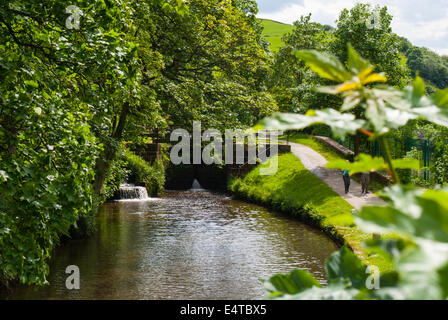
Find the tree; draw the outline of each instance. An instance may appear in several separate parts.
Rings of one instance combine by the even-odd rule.
[[[162,58],[162,67],[159,75],[145,78],[144,84],[155,90],[160,103],[162,113],[166,121],[166,128],[191,128],[194,120],[202,121],[203,127],[222,129],[248,126],[272,111],[274,104],[264,89],[269,60],[261,41],[261,30],[254,29],[253,17],[233,5],[231,1],[188,0],[189,12],[188,16],[181,16],[170,12],[159,14],[159,10],[154,10],[150,17],[153,21],[155,28],[154,37],[151,41],[151,49],[159,53]],[[237,1],[238,6],[252,2]]]
[[[410,82],[410,74],[400,50],[402,45],[399,37],[392,32],[391,23],[393,18],[388,12],[388,8],[385,6],[381,8],[378,6],[374,8],[369,4],[363,4],[359,3],[349,10],[347,9],[342,10],[337,21],[337,27],[335,33],[336,41],[333,42],[333,47],[332,51],[343,61],[347,61],[347,45],[350,44],[364,57],[370,61],[375,65],[378,72],[384,72],[388,78],[391,85],[401,87],[403,87]]]
[[[0,110],[0,176],[0,278],[2,282],[17,279],[24,283],[44,284],[48,268],[46,260],[62,234],[67,234],[70,227],[84,218],[94,216],[96,203],[93,190],[94,167],[102,148],[97,139],[113,122],[113,111],[117,112],[120,100],[124,106],[132,99],[135,74],[135,47],[127,41],[121,31],[129,17],[129,7],[120,1],[104,1],[74,2],[84,12],[78,29],[68,29],[64,23],[68,17],[65,5],[57,1],[13,1],[0,5],[0,52],[0,85],[1,91]]]
[[[294,30],[283,37],[285,45],[275,54],[269,78],[269,90],[274,96],[281,111],[286,112],[305,112],[310,108],[320,108],[325,105],[335,103],[334,98],[330,96],[314,92],[313,87],[324,82],[313,74],[294,54],[295,50],[310,49],[323,50],[327,50],[333,40],[332,32],[327,28],[318,23],[312,22],[311,15],[301,17],[298,21],[294,22]]]
[[[387,6],[381,8],[378,6],[374,8],[369,4],[364,4],[358,3],[350,10],[346,9],[342,10],[338,19],[335,34],[336,39],[333,43],[332,52],[336,54],[341,61],[347,61],[347,45],[351,44],[357,52],[375,65],[378,72],[384,72],[388,78],[389,83],[394,86],[400,87],[404,87],[410,80],[409,70],[403,57],[400,51],[402,43],[399,37],[392,32],[391,23],[393,18],[388,12]],[[355,135],[354,148],[355,154],[359,154],[362,136],[358,133]],[[365,117],[361,108],[356,108],[354,113],[358,119]]]

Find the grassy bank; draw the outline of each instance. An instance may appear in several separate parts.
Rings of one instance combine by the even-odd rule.
[[[302,144],[307,146],[314,150],[320,154],[328,161],[332,161],[336,160],[343,159],[343,157],[335,151],[320,141],[316,140],[310,135],[300,133],[296,133],[289,137],[289,141],[292,142]]]
[[[377,265],[382,271],[388,271],[391,267],[390,263],[379,256],[361,251],[361,241],[371,238],[371,235],[363,233],[355,226],[351,211],[353,207],[323,182],[307,170],[296,156],[290,153],[278,156],[279,166],[277,174],[269,176],[261,176],[258,171],[267,163],[257,167],[243,178],[234,178],[229,183],[229,189],[238,197],[270,207],[274,209],[294,216],[320,229],[341,245],[345,243],[357,253],[364,263]]]

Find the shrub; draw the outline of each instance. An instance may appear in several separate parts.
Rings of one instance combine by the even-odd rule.
[[[41,119],[37,120],[39,124],[29,128],[13,141],[8,142],[14,147],[14,152],[0,152],[0,282],[6,285],[11,281],[17,281],[21,283],[42,285],[47,283],[46,276],[49,271],[47,261],[53,248],[58,244],[62,235],[68,235],[70,227],[78,228],[77,223],[82,219],[89,220],[95,207],[92,184],[94,173],[95,158],[98,151],[87,124],[78,121],[69,113],[60,113],[48,111]],[[39,131],[47,132],[44,143],[40,142],[39,137],[44,134]],[[0,130],[0,137],[4,133],[3,126]]]
[[[127,163],[124,158],[124,149],[120,149],[120,154],[117,158],[112,164],[105,182],[104,195],[104,199],[108,200],[114,198],[114,196],[118,191],[122,183],[127,180],[130,173],[130,171],[127,167]]]
[[[126,149],[123,154],[123,160],[125,164],[125,168],[130,171],[128,178],[128,182],[136,184],[144,184],[150,196],[155,196],[159,194],[163,189],[165,181],[165,177],[164,166],[162,161],[156,161],[151,165],[142,158],[132,152]]]

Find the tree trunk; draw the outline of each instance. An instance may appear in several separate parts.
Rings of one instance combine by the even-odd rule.
[[[103,197],[104,191],[104,183],[105,181],[112,162],[115,158],[116,152],[115,148],[109,144],[104,144],[104,150],[100,157],[97,159],[96,164],[95,186],[95,194],[101,198]]]
[[[112,163],[116,159],[117,150],[115,146],[108,142],[109,143],[104,143],[104,149],[102,155],[97,159],[96,164],[96,172],[94,184],[95,194],[102,199],[104,192],[104,185],[107,175]],[[112,139],[117,141],[117,146],[120,141],[122,137],[126,122],[127,116],[129,112],[129,103],[125,103],[121,111],[119,121],[116,127],[113,131],[111,137]]]
[[[359,155],[360,147],[360,139],[361,135],[359,131],[357,131],[355,136],[354,147],[354,152],[355,156]]]

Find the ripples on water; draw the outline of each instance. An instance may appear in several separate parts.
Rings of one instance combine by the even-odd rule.
[[[267,278],[277,273],[285,273],[297,268],[308,269],[324,284],[324,263],[338,247],[321,233],[299,222],[269,211],[261,207],[234,200],[230,197],[220,194],[187,191],[183,192],[167,192],[164,198],[145,201],[131,201],[108,203],[103,206],[98,217],[98,232],[89,239],[71,241],[56,250],[51,263],[50,286],[35,291],[29,288],[18,288],[11,298],[26,299],[193,299],[265,299],[264,287],[259,280]],[[65,268],[69,265],[78,265],[81,275],[81,290],[67,290],[65,286]]]

